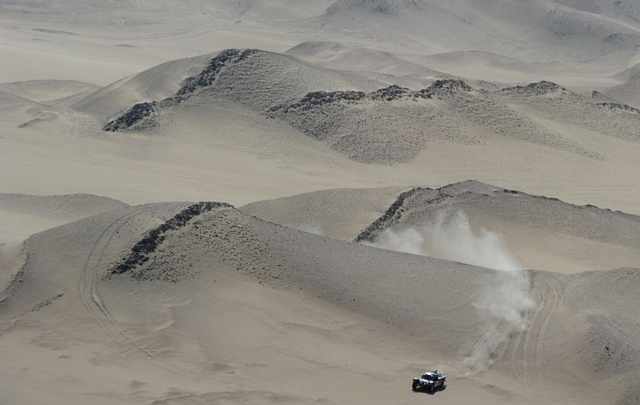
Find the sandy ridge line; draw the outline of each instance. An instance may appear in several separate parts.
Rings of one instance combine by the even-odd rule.
[[[357,104],[361,102],[372,101],[379,101],[390,102],[403,99],[429,99],[455,95],[459,91],[471,92],[473,89],[462,80],[458,79],[438,79],[430,86],[416,91],[394,84],[368,93],[353,90],[328,92],[324,91],[319,91],[309,92],[297,102],[289,105],[277,105],[270,108],[269,112],[281,112],[286,113],[300,109],[305,110],[311,109],[314,105],[336,103]]]
[[[396,200],[385,212],[385,213],[366,228],[354,239],[354,242],[370,241],[377,235],[380,230],[389,226],[394,220],[399,218],[402,215],[403,205],[406,199],[421,190],[432,190],[429,188],[416,187],[400,194]]]
[[[206,68],[196,75],[184,79],[179,90],[172,96],[159,101],[143,102],[135,104],[106,123],[103,127],[103,131],[114,132],[129,129],[145,119],[156,117],[162,108],[176,105],[185,101],[201,89],[212,85],[228,65],[236,64],[253,55],[260,51],[253,49],[242,50],[234,49],[228,49],[221,52],[210,60]],[[147,125],[153,126],[156,124],[152,122]]]
[[[199,202],[188,207],[161,225],[148,231],[145,237],[133,246],[130,254],[119,263],[110,269],[109,273],[114,274],[121,274],[135,268],[149,260],[149,254],[154,252],[166,237],[165,235],[168,231],[182,228],[191,220],[195,217],[205,212],[220,208],[235,208],[231,205],[226,203],[210,202]]]

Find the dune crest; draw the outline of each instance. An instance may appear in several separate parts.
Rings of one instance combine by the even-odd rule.
[[[635,0],[607,2],[592,0],[287,0],[112,0],[0,0],[0,269],[0,404],[128,405],[151,404],[341,404],[632,405],[640,398],[640,333],[637,315],[640,281],[640,11]],[[412,379],[434,369],[448,376],[443,390],[409,389]]]

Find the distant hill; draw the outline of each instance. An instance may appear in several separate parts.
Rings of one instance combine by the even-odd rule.
[[[267,117],[282,120],[298,131],[324,143],[353,160],[364,163],[389,164],[410,161],[433,141],[442,140],[468,145],[484,144],[497,137],[539,145],[594,159],[605,159],[604,154],[555,124],[559,122],[598,133],[602,136],[618,138],[634,142],[640,141],[640,111],[621,103],[601,102],[571,92],[559,85],[545,81],[491,91],[473,88],[460,79],[435,80],[428,88],[414,90],[396,85],[380,88],[381,83],[364,78],[356,73],[321,68],[288,56],[254,50],[226,50],[212,57],[202,70],[190,76],[177,74],[180,66],[189,67],[188,72],[197,72],[196,66],[203,66],[206,58],[170,63],[140,74],[130,83],[118,84],[117,92],[134,93],[127,90],[144,77],[156,77],[152,83],[173,83],[174,93],[165,85],[164,98],[135,104],[108,121],[103,128],[108,131],[165,131],[180,124],[189,110],[198,110],[201,114],[220,103],[233,103]],[[100,106],[115,93],[101,91],[87,98],[84,109],[91,109],[91,103]],[[189,125],[197,125],[198,120],[189,115]],[[171,76],[165,82],[162,78],[165,71]]]

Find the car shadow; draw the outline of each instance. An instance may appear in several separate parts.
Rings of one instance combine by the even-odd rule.
[[[447,386],[445,384],[445,386],[438,388],[432,391],[430,391],[425,387],[419,387],[415,390],[412,391],[415,393],[419,393],[423,394],[434,395],[439,392],[446,390]]]

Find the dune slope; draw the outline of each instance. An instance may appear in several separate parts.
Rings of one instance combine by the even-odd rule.
[[[265,116],[281,120],[310,137],[325,143],[337,151],[358,162],[388,164],[411,161],[433,141],[446,141],[469,145],[484,145],[499,137],[542,145],[552,149],[600,160],[606,159],[606,152],[598,150],[605,137],[613,137],[636,143],[640,138],[637,132],[640,114],[637,109],[621,103],[600,100],[577,95],[556,84],[544,81],[523,86],[508,87],[498,91],[477,90],[458,79],[437,80],[430,86],[417,91],[395,85],[380,88],[382,83],[371,81],[357,74],[317,67],[286,56],[252,50],[226,50],[211,58],[205,69],[182,80],[174,96],[135,104],[106,123],[104,131],[176,132],[176,128],[196,123],[185,111],[213,109],[221,103],[235,103]],[[575,133],[579,130],[592,131],[604,138],[580,139]],[[153,77],[161,71],[160,67],[140,75]],[[102,106],[100,93],[87,99]],[[119,91],[132,86],[125,83],[118,86]],[[365,91],[377,85],[376,91]]]
[[[625,361],[607,360],[601,341],[633,350],[635,323],[621,313],[615,294],[631,294],[630,282],[607,283],[623,276],[635,281],[640,273],[632,269],[563,277],[545,272],[510,273],[490,270],[438,259],[395,252],[314,235],[260,220],[221,203],[162,203],[119,209],[36,234],[25,242],[26,261],[0,304],[3,347],[12,347],[12,355],[3,352],[3,373],[12,377],[3,381],[2,398],[9,400],[25,399],[27,394],[11,388],[11,381],[21,381],[16,371],[35,356],[51,357],[50,364],[29,382],[42,385],[53,382],[49,367],[62,368],[76,384],[63,392],[53,385],[41,392],[74,403],[89,392],[98,392],[98,403],[114,403],[109,391],[128,384],[134,389],[116,400],[127,403],[138,397],[175,403],[223,398],[236,402],[270,403],[276,396],[297,403],[313,402],[320,394],[329,401],[387,399],[404,394],[408,403],[422,399],[407,389],[408,374],[428,361],[450,369],[452,389],[434,397],[435,401],[463,401],[475,396],[488,403],[517,403],[536,395],[566,403],[592,403],[634,392],[631,383],[639,368],[630,351],[623,354]],[[487,306],[500,285],[511,285],[523,294],[506,313],[523,310],[517,322]],[[266,391],[260,400],[241,387],[254,380],[256,361],[263,361],[271,382],[253,382]],[[319,378],[334,388],[321,394],[316,389],[298,389],[311,378]],[[379,387],[354,393],[347,386],[378,379]],[[343,351],[349,360],[344,366],[322,356]],[[609,374],[597,388],[583,381],[600,374]],[[597,298],[603,315],[594,315],[587,293]],[[512,381],[499,392],[485,389],[501,379]],[[527,324],[527,329],[511,335],[508,325]],[[557,356],[560,346],[576,355],[566,360]],[[468,372],[494,363],[490,371],[475,375]],[[338,323],[326,329],[324,316],[336,317]],[[569,319],[581,327],[573,329],[558,328]],[[304,345],[322,338],[326,343],[314,348]],[[169,372],[174,375],[170,386],[160,382]],[[482,184],[466,184],[477,191],[488,188]],[[295,312],[289,304],[298,303],[301,312]],[[415,343],[423,347],[416,359]],[[365,354],[380,347],[386,348],[376,354]],[[18,342],[25,333],[35,337]],[[113,375],[112,369],[131,371]],[[598,341],[588,330],[597,330]],[[104,379],[99,388],[93,380]]]

